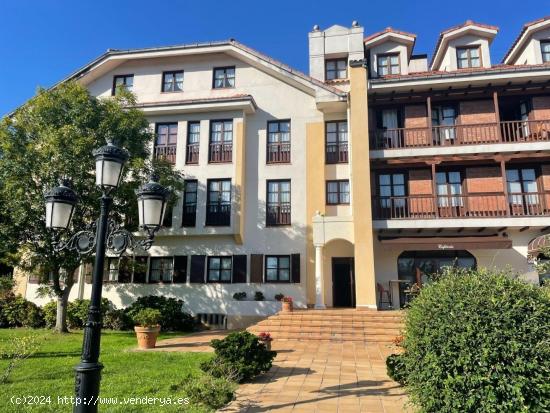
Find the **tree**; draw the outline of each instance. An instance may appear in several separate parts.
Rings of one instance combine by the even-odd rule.
[[[128,92],[112,98],[97,98],[90,95],[86,88],[74,82],[68,82],[50,90],[39,90],[36,96],[13,114],[0,122],[0,220],[0,252],[11,258],[12,263],[38,276],[45,288],[58,299],[56,330],[67,331],[66,310],[70,291],[75,281],[75,273],[81,262],[76,252],[55,252],[53,242],[58,235],[45,227],[44,194],[62,178],[68,178],[79,199],[72,222],[72,229],[69,233],[82,229],[99,216],[99,202],[100,192],[95,185],[94,160],[91,154],[92,150],[101,146],[109,139],[128,150],[130,158],[124,170],[122,183],[117,190],[110,217],[130,229],[135,229],[137,220],[137,204],[134,190],[145,180],[153,168],[160,177],[160,182],[177,190],[182,188],[182,177],[165,161],[150,162],[150,151],[154,137],[144,113],[134,107],[135,97]]]

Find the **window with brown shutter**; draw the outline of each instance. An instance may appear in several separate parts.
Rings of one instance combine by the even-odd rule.
[[[148,258],[147,256],[140,256],[135,258],[133,265],[133,283],[144,283],[146,282]]]
[[[187,256],[174,256],[174,264],[173,283],[186,283],[187,277]]]
[[[251,254],[251,261],[250,268],[251,266],[250,279],[250,283],[263,283],[263,254]]]
[[[232,283],[246,283],[247,279],[247,255],[233,255],[233,276]]]
[[[291,257],[291,262],[292,282],[295,283],[300,283],[300,254],[292,254]]]
[[[191,256],[190,279],[190,283],[204,283],[205,281],[204,276],[206,255],[195,255]]]

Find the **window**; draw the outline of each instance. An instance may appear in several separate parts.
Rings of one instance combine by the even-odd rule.
[[[290,282],[290,255],[278,255],[274,256],[265,256],[265,282]]]
[[[214,121],[211,121],[210,128],[210,139],[209,158],[209,162],[217,163],[228,162],[232,162],[232,151],[233,129],[233,120],[218,120]]]
[[[200,131],[200,122],[196,121],[194,122],[188,122],[187,135],[186,160],[186,164],[198,164],[199,160]]]
[[[173,257],[152,257],[150,260],[150,270],[149,283],[166,282],[170,283],[172,281],[173,269]]]
[[[432,108],[433,139],[437,144],[442,145],[453,143],[456,136],[456,127],[457,111],[455,107],[451,106],[437,106]]]
[[[175,165],[176,157],[177,135],[177,123],[158,123],[156,126],[156,138],[154,150],[155,159],[163,159]]]
[[[349,184],[349,180],[332,180],[326,182],[326,203],[329,205],[348,204],[350,203]]]
[[[208,180],[207,206],[206,221],[206,225],[219,226],[230,226],[231,204],[231,179],[220,179],[218,180]]]
[[[506,169],[507,186],[509,197],[509,201],[512,206],[531,205],[536,205],[539,203],[537,179],[537,175],[534,168],[523,168],[519,169]],[[514,213],[518,215],[519,211],[512,211]]]
[[[267,163],[290,163],[290,141],[291,137],[290,130],[290,120],[282,120],[280,121],[272,121],[268,122],[267,127],[268,134],[267,137]]]
[[[398,54],[378,54],[377,57],[377,72],[378,76],[383,76],[396,74],[400,74],[400,58]]]
[[[334,59],[326,60],[325,65],[325,69],[326,71],[325,76],[326,80],[343,79],[347,79],[347,61],[346,57],[341,59]]]
[[[133,263],[131,261],[128,257],[108,257],[107,260],[108,272],[107,277],[107,281],[112,282],[127,283],[131,282],[132,274],[132,267]]]
[[[542,55],[542,60],[544,63],[549,62],[550,62],[550,41],[542,41],[540,42]]]
[[[290,225],[291,221],[291,205],[290,201],[291,191],[291,185],[290,180],[271,180],[267,182],[267,209],[266,224],[267,226]]]
[[[445,172],[436,172],[436,180],[438,200],[438,205],[440,208],[445,207],[454,207],[463,206],[462,191],[462,176],[460,171],[445,171]]]
[[[183,227],[194,227],[196,224],[196,217],[197,195],[197,180],[185,180],[184,185],[183,201],[182,224]]]
[[[457,65],[459,69],[466,68],[476,68],[481,66],[480,61],[480,49],[477,45],[473,47],[456,47],[457,61]]]
[[[348,163],[348,146],[347,125],[347,121],[326,122],[326,138],[325,159],[327,164],[342,163]]]
[[[183,90],[183,70],[179,71],[173,71],[163,72],[162,92],[177,92]]]
[[[118,257],[110,257],[107,259],[108,263],[108,281],[111,282],[116,282],[118,281],[119,271],[119,261],[120,261]]]
[[[133,74],[130,74],[126,75],[118,75],[114,76],[113,83],[112,94],[113,96],[117,94],[121,89],[125,89],[129,91],[133,91],[133,84],[134,76]]]
[[[380,174],[378,177],[378,187],[380,198],[380,206],[383,208],[404,208],[406,203],[405,194],[405,175],[402,173],[395,173],[391,174]]]
[[[213,256],[215,257],[208,257],[207,278],[207,282],[224,282],[229,283],[231,282],[232,268],[232,257]]]
[[[213,88],[235,88],[235,66],[225,67],[214,68],[213,77]]]

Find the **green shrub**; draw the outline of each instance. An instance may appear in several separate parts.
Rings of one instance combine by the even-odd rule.
[[[242,300],[246,299],[247,295],[246,292],[237,292],[233,294],[233,299],[238,301],[242,301]]]
[[[280,293],[279,293],[275,295],[274,298],[276,301],[280,301],[284,298],[284,294]]]
[[[271,368],[276,352],[267,350],[264,344],[259,341],[258,337],[248,332],[244,331],[231,333],[222,340],[215,339],[210,342],[215,351],[215,357],[201,365],[201,369],[211,374],[215,377],[222,377],[226,375],[227,371],[235,371],[235,381],[242,382],[251,379],[261,373],[266,372]]]
[[[180,384],[171,387],[172,390],[180,390],[185,396],[189,398],[190,404],[195,405],[202,405],[213,410],[218,410],[233,400],[237,384],[226,377],[221,377],[215,378],[207,374],[200,377],[196,377],[188,375]]]
[[[107,329],[123,331],[124,330],[130,330],[133,325],[133,321],[123,309],[118,309],[115,308],[108,310],[103,318],[103,327]]]
[[[193,317],[183,311],[183,301],[172,298],[168,298],[161,296],[145,296],[143,297],[139,297],[131,306],[126,309],[127,314],[132,318],[142,309],[149,308],[158,309],[161,313],[162,317],[159,323],[162,325],[163,331],[189,331],[193,329],[194,325]]]
[[[8,297],[9,296],[13,295],[13,289],[15,285],[15,282],[13,278],[6,276],[0,276],[0,299],[4,299]]]
[[[441,278],[423,288],[406,313],[403,347],[405,351],[403,358],[406,368],[406,383],[411,400],[420,407],[420,412],[527,412],[534,413],[550,411],[550,294],[548,290],[522,282],[505,273],[453,269],[446,271]]]
[[[56,321],[57,308],[57,304],[56,301],[50,301],[42,307],[43,316],[44,316],[45,327],[50,328],[51,328],[55,327]]]
[[[87,320],[90,300],[86,299],[76,299],[68,303],[67,310],[67,326],[72,329],[79,329],[83,328]],[[113,304],[106,298],[102,298],[101,305],[101,312],[103,318],[109,309],[113,309]]]
[[[391,354],[386,360],[387,373],[390,378],[395,381],[401,384],[405,384],[406,378],[406,366],[403,359],[404,358],[403,354]]]
[[[263,301],[265,298],[264,294],[260,291],[256,291],[254,296],[254,300],[257,301]]]
[[[139,311],[133,316],[133,320],[135,324],[144,327],[153,327],[158,325],[161,319],[161,314],[159,310],[150,308],[144,308]]]
[[[27,327],[36,328],[44,326],[44,321],[41,308],[19,295],[18,296],[10,295],[0,301],[0,324],[4,327]]]

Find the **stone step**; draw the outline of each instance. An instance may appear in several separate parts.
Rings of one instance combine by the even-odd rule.
[[[352,322],[346,321],[326,322],[317,320],[313,321],[303,320],[289,320],[267,319],[259,322],[257,325],[266,326],[290,326],[288,327],[306,325],[318,327],[326,327],[337,326],[347,328],[399,328],[403,326],[403,322],[391,321],[381,322],[375,321]]]
[[[341,341],[374,342],[392,343],[395,339],[395,335],[379,334],[340,334],[318,333],[273,333],[271,337],[275,340],[298,340],[302,341],[307,340]]]
[[[360,332],[370,332],[374,331],[379,332],[388,332],[388,334],[398,333],[403,329],[399,327],[388,328],[382,327],[370,327],[354,328],[334,326],[327,328],[320,326],[311,326],[306,324],[298,326],[267,326],[259,324],[247,328],[250,331],[267,331],[271,332],[276,331],[290,331],[297,332],[301,331],[308,332],[322,331],[339,332],[349,333]]]

